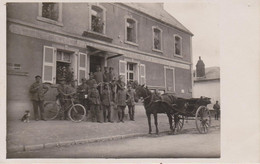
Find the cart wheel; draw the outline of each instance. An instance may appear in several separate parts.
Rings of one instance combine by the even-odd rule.
[[[76,104],[72,106],[69,110],[68,115],[71,121],[76,122],[80,122],[84,119],[86,115],[86,111],[85,107],[80,104]]]
[[[195,117],[196,118],[195,122],[196,120],[196,127],[198,131],[202,134],[204,134],[208,133],[210,125],[211,125],[211,118],[210,113],[207,107],[203,106],[201,106],[197,109]]]
[[[173,121],[174,124],[173,126],[176,126],[176,128],[175,131],[176,133],[179,133],[182,129],[184,124],[184,116],[180,115],[175,116],[175,118],[174,118],[174,116],[173,116],[173,119],[174,121]],[[174,119],[178,119],[176,120],[177,123],[176,123],[176,125],[175,125],[175,120]]]
[[[60,106],[55,102],[48,102],[44,104],[44,110],[45,118],[49,120],[51,120],[55,119],[58,115],[60,110]]]

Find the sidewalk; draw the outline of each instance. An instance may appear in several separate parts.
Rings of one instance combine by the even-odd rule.
[[[29,123],[24,123],[19,120],[7,122],[7,152],[25,151],[34,150],[53,147],[58,146],[65,146],[84,143],[95,142],[107,140],[111,140],[131,137],[147,135],[148,131],[148,125],[147,120],[144,109],[142,105],[136,105],[135,121],[131,121],[127,120],[123,123],[117,123],[116,121],[113,123],[100,123],[84,122],[76,123],[69,121],[52,120],[50,121],[35,121],[33,120]],[[158,114],[158,127],[160,132],[169,131],[169,126],[168,119],[166,114]],[[184,126],[182,130],[192,129],[196,128],[195,121],[193,120],[189,120],[184,122]],[[212,126],[219,126],[220,122],[212,119]],[[152,116],[152,128],[154,134],[155,130],[154,122]],[[128,110],[126,107],[126,113]]]

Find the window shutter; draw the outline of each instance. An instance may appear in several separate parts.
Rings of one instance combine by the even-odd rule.
[[[144,64],[140,64],[140,84],[142,85],[146,83],[146,72],[145,65]]]
[[[126,79],[127,69],[126,71],[127,67],[127,62],[122,60],[119,60],[119,75],[123,76],[123,80],[126,84],[127,82],[127,77]]]
[[[56,51],[54,47],[52,47],[44,46],[43,55],[43,62],[42,77],[42,81],[44,82],[55,83],[56,69]]]
[[[86,78],[87,76],[87,54],[83,53],[79,53],[78,62],[78,83],[81,84],[81,82],[82,78]]]

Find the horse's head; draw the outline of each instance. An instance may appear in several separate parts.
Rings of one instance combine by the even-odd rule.
[[[199,102],[200,100],[200,105],[203,105],[208,106],[206,105],[211,104],[211,101],[210,100],[212,99],[207,97],[201,96]]]
[[[143,85],[137,85],[135,89],[136,94],[138,98],[142,98],[140,97],[144,98],[148,97],[150,94],[150,92],[148,88]]]

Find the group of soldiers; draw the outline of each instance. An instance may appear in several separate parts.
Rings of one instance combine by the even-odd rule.
[[[117,111],[118,117],[118,122],[124,122],[125,109],[128,105],[130,120],[134,120],[134,114],[136,97],[134,91],[130,85],[127,86],[127,91],[125,88],[126,85],[123,80],[122,76],[118,76],[118,81],[113,71],[113,67],[104,67],[104,72],[101,72],[101,68],[98,66],[95,73],[90,73],[89,79],[87,81],[84,77],[82,80],[82,84],[76,89],[79,94],[79,99],[81,104],[90,110],[91,114],[91,118],[92,122],[96,121],[101,123],[101,119],[99,113],[103,111],[103,118],[104,122],[112,122],[111,110],[113,109]]]
[[[80,80],[82,80],[82,84],[75,88],[70,85],[66,85],[66,79],[60,79],[60,83],[58,87],[57,86],[58,94],[57,98],[58,98],[62,107],[60,115],[60,119],[67,119],[67,112],[66,107],[69,103],[66,99],[66,94],[69,94],[75,92],[77,93],[79,102],[90,112],[91,116],[91,121],[94,122],[96,121],[102,123],[102,119],[105,122],[113,122],[111,113],[112,109],[117,112],[118,118],[117,122],[124,122],[125,110],[126,106],[128,106],[128,111],[130,120],[134,121],[135,104],[138,100],[135,95],[135,91],[132,89],[131,85],[127,85],[127,90],[126,85],[122,78],[122,76],[118,76],[118,80],[113,72],[113,67],[104,67],[104,72],[102,72],[100,67],[98,66],[95,73],[89,73],[89,79],[84,78]],[[38,107],[40,108],[40,119],[45,120],[44,115],[43,103],[44,101],[44,94],[48,91],[48,87],[44,86],[41,82],[41,77],[36,75],[36,82],[30,86],[30,92],[32,96],[35,118],[37,120],[39,120]],[[103,119],[100,118],[101,113],[103,113]]]

